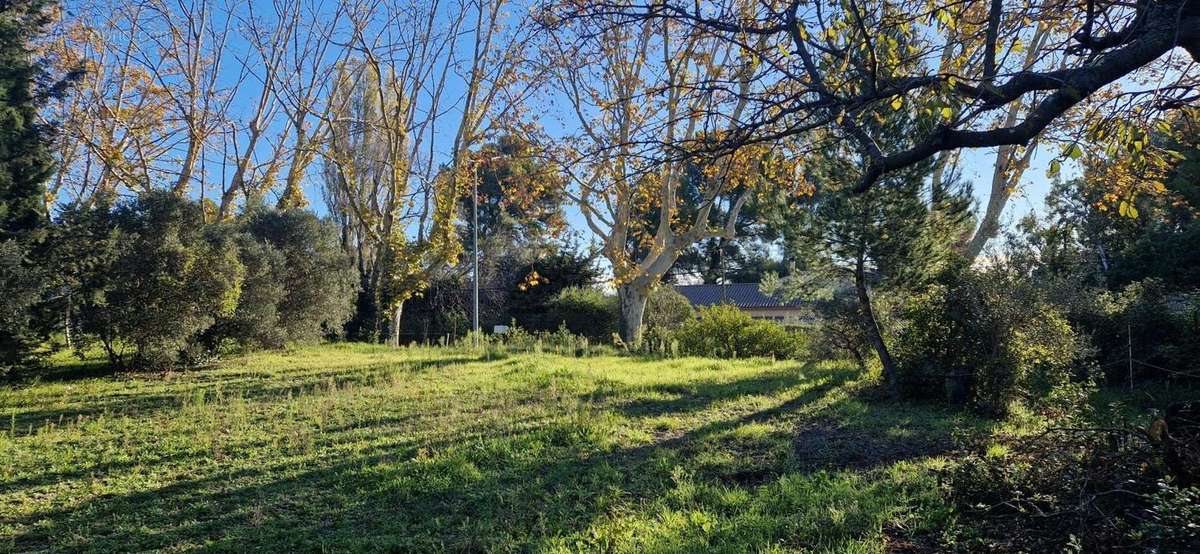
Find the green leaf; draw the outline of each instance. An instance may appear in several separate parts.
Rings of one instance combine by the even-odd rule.
[[[955,26],[955,21],[953,16],[947,9],[943,9],[938,11],[937,15],[937,19],[944,25],[949,28],[953,29]]]
[[[1057,159],[1051,161],[1048,168],[1047,173],[1047,177],[1053,178],[1057,177],[1060,173],[1061,167],[1061,163]]]

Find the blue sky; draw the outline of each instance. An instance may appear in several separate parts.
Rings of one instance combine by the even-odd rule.
[[[1043,146],[1036,154],[1030,168],[1024,173],[1018,193],[1009,202],[1001,222],[1015,221],[1028,212],[1041,209],[1050,184],[1045,174],[1047,165],[1057,151],[1053,146]],[[973,183],[980,211],[986,205],[994,153],[994,148],[964,152],[960,161],[962,176]],[[553,137],[571,133],[573,117],[564,117],[557,112],[567,108],[567,103],[552,96],[538,100],[542,105],[530,111],[538,115],[542,127]],[[244,121],[250,117],[261,86],[261,77],[257,77],[259,68],[250,60],[249,75],[231,106],[231,115]],[[248,43],[234,31],[229,51],[233,57],[225,63],[222,77],[230,82],[236,80],[239,72],[243,70],[240,60],[252,55]],[[306,183],[305,191],[313,209],[320,213],[327,212],[322,202],[320,174],[314,166]],[[437,157],[448,159],[454,128],[447,127],[432,138]],[[568,219],[574,231],[587,243],[595,240],[585,226],[577,209],[568,208]],[[445,96],[459,104],[463,93],[463,80],[455,78],[448,84]],[[104,10],[103,6],[85,2],[68,2],[68,8],[78,11]],[[253,7],[260,17],[274,13],[268,0],[254,0]],[[318,13],[329,8],[319,2],[315,2],[309,7]],[[454,118],[459,111],[451,106],[443,117]],[[1067,164],[1063,169],[1064,177],[1070,176],[1074,169]],[[328,55],[335,58],[341,51],[333,51]],[[375,29],[376,32],[387,33],[388,29]],[[263,144],[261,148],[265,156],[267,144]],[[513,17],[522,17],[521,13],[514,12]],[[276,132],[282,123],[276,121]],[[519,2],[516,10],[524,9]]]

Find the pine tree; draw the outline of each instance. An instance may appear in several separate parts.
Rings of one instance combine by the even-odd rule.
[[[853,194],[855,169],[863,163],[841,144],[829,142],[829,146],[812,157],[807,165],[808,179],[816,184],[817,192],[800,206],[788,207],[771,219],[785,238],[787,255],[807,271],[789,278],[786,287],[795,291],[824,286],[852,299],[865,345],[877,354],[889,389],[895,394],[898,390],[899,368],[891,353],[874,297],[880,292],[919,288],[954,258],[953,244],[973,222],[969,222],[970,191],[957,182],[939,194],[925,195],[933,164],[920,164],[891,174],[866,193]],[[929,122],[896,114],[884,114],[878,121],[881,136],[900,137]],[[847,302],[835,302],[839,307]]]
[[[31,48],[32,39],[50,22],[48,4],[42,0],[0,0],[0,297],[4,298],[4,307],[0,311],[0,377],[11,369],[28,365],[33,359],[37,346],[43,342],[44,334],[39,332],[33,313],[47,288],[47,271],[33,262],[30,251],[48,221],[45,206],[45,184],[53,171],[53,160],[48,147],[48,130],[37,121],[40,102],[59,87],[42,87],[44,73]]]
[[[41,97],[37,85],[44,73],[31,51],[30,42],[49,22],[46,3],[41,0],[0,0],[0,240],[23,237],[46,223],[45,202],[45,184],[53,171],[53,159],[49,151],[47,131],[36,119]]]

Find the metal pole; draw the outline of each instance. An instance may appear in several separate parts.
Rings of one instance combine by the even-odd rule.
[[[479,172],[478,164],[475,165],[475,179],[473,185],[472,221],[473,239],[473,329],[474,334],[473,342],[477,341],[480,332],[479,313],[479,261],[478,208],[478,194]]]

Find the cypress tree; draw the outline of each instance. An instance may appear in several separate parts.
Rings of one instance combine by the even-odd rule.
[[[32,40],[50,23],[50,12],[46,0],[0,0],[0,296],[4,299],[0,308],[0,377],[15,368],[26,367],[35,361],[38,348],[46,338],[45,325],[40,325],[34,313],[44,298],[50,273],[36,261],[31,252],[43,237],[48,221],[44,186],[54,170],[54,161],[49,148],[49,131],[38,119],[38,110],[47,97],[61,90],[61,85],[50,86],[32,48]]]
[[[37,86],[44,72],[36,60],[30,46],[31,40],[50,22],[44,0],[0,0],[0,240],[24,237],[46,223],[45,202],[45,184],[53,171],[53,159],[49,151],[47,131],[37,120],[38,107],[43,98]]]

